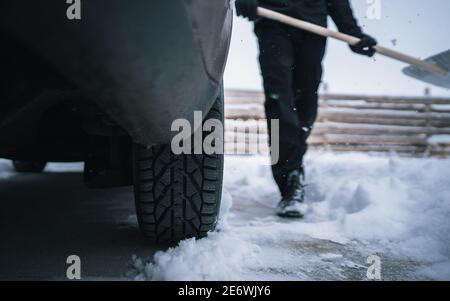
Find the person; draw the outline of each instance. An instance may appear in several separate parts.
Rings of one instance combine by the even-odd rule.
[[[376,51],[372,48],[378,43],[374,38],[364,33],[354,17],[349,0],[236,0],[235,4],[238,15],[247,18],[255,23],[254,30],[258,40],[260,53],[259,58],[265,93],[265,112],[268,120],[279,119],[279,161],[272,166],[273,177],[279,188],[282,197],[277,208],[277,214],[283,217],[303,217],[307,210],[305,203],[305,176],[303,158],[307,150],[307,140],[311,132],[317,116],[318,106],[318,90],[322,75],[322,61],[325,53],[326,43],[326,38],[268,19],[258,18],[257,11],[258,6],[273,10],[283,14],[322,26],[327,26],[327,17],[331,17],[341,32],[360,38],[360,42],[350,48],[356,53],[372,57]],[[269,134],[271,132],[269,121]]]

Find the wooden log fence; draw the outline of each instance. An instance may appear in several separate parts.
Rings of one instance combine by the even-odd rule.
[[[352,151],[361,152],[384,152],[413,156],[430,156],[445,157],[450,156],[450,98],[422,97],[404,97],[328,94],[322,94],[320,98],[319,116],[312,134],[308,142],[314,149],[327,149],[340,152]],[[225,108],[226,126],[225,147],[227,153],[268,153],[267,125],[264,112],[264,95],[261,91],[227,90],[225,94]]]

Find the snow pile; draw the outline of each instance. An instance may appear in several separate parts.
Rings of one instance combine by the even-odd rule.
[[[302,220],[285,220],[274,215],[274,209],[280,197],[271,177],[270,168],[265,157],[227,157],[225,171],[224,214],[218,231],[199,241],[189,240],[181,242],[179,246],[157,254],[148,263],[134,257],[134,269],[137,273],[136,279],[165,280],[245,280],[344,279],[365,280],[366,258],[375,253],[383,259],[383,279],[450,279],[450,160],[401,158],[358,154],[338,154],[313,152],[308,155],[306,164],[307,168],[309,214]],[[229,213],[228,210],[232,197],[233,204]]]
[[[143,260],[133,255],[132,260],[133,269],[137,272],[134,276],[135,280],[143,280],[147,279],[156,280],[191,281],[197,281],[212,278],[220,280],[233,280],[234,274],[244,273],[244,267],[252,261],[257,260],[254,255],[258,253],[259,249],[256,245],[248,243],[236,234],[229,227],[227,223],[226,216],[231,208],[232,202],[230,194],[224,189],[222,200],[220,223],[216,232],[210,233],[207,239],[200,240],[190,239],[183,241],[175,248],[171,248],[165,252],[157,252],[154,256],[153,263],[146,264]]]
[[[145,265],[143,261],[135,257],[133,259],[134,268],[140,271],[139,275],[134,278],[137,280],[143,280],[147,279],[156,280],[195,281],[206,279],[233,280],[235,276],[245,272],[244,270],[247,265],[251,265],[253,261],[258,259],[253,255],[258,254],[258,249],[256,246],[246,242],[236,234],[215,232],[210,235],[208,239],[196,241],[193,239],[182,241],[177,248],[172,248],[165,252],[160,252],[156,253],[153,259],[153,263]]]
[[[315,222],[334,220],[334,224],[344,238],[361,240],[378,241],[391,248],[391,252],[424,260],[443,260],[450,257],[450,223],[448,219],[450,212],[450,160],[371,157],[363,155],[320,155],[318,160],[310,163],[313,167],[310,176],[314,182],[313,196],[310,197],[311,207],[310,221]]]
[[[428,143],[433,145],[444,144],[450,144],[450,135],[434,135],[428,139]]]
[[[5,179],[13,177],[15,174],[11,161],[2,159],[0,159],[0,180],[3,179]]]

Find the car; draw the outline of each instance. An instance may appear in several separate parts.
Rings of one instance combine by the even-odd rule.
[[[138,0],[78,1],[79,7],[72,8],[70,2],[49,0],[30,1],[2,0],[0,4],[1,73],[0,80],[0,157],[13,160],[16,172],[42,172],[47,162],[84,162],[83,180],[89,188],[108,188],[133,185],[138,223],[143,234],[152,241],[175,243],[189,237],[202,238],[217,225],[220,207],[223,172],[223,152],[208,154],[204,152],[175,154],[171,151],[171,140],[176,134],[171,128],[173,120],[182,119],[193,123],[195,112],[201,110],[204,120],[214,119],[223,121],[223,75],[229,48],[232,24],[232,11],[229,0],[206,1],[202,0],[158,1]],[[70,18],[70,9],[79,9],[78,17]],[[204,130],[201,125],[191,131]]]

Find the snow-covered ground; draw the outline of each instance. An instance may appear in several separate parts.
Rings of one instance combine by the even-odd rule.
[[[83,261],[83,279],[107,279],[210,280],[309,280],[331,280],[335,279],[366,280],[367,258],[375,254],[381,258],[381,277],[386,280],[423,279],[450,279],[450,159],[402,158],[391,156],[310,152],[307,157],[308,202],[310,209],[305,220],[287,220],[276,217],[274,212],[279,196],[272,179],[266,157],[227,156],[225,162],[225,180],[222,215],[218,230],[202,240],[186,240],[173,248],[145,243],[139,234],[134,213],[132,192],[130,188],[97,191],[85,188],[81,180],[82,164],[50,164],[43,175],[21,175],[14,173],[10,161],[0,160],[0,199],[4,208],[0,211],[0,233],[3,238],[0,244],[0,279],[65,279],[66,257],[70,254],[79,254]],[[127,265],[132,254],[136,254],[131,268]]]
[[[132,269],[128,275],[136,279],[165,280],[366,280],[367,259],[371,254],[381,257],[381,274],[383,280],[430,279],[450,279],[450,160],[414,158],[400,158],[393,156],[374,156],[363,154],[341,154],[310,152],[306,161],[307,170],[309,214],[302,220],[287,220],[273,215],[279,196],[275,185],[272,180],[266,157],[226,156],[222,215],[218,230],[204,239],[196,241],[192,239],[181,242],[177,247],[158,252],[146,259],[134,256]]]

